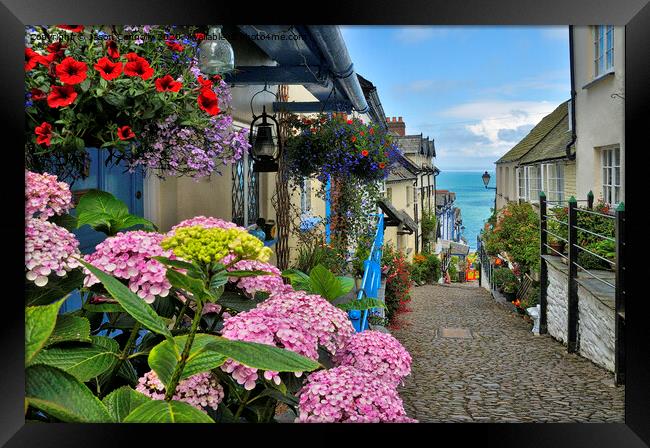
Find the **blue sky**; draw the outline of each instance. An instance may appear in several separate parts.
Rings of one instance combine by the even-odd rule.
[[[435,139],[437,154],[436,164],[443,170],[481,170],[494,168],[493,162],[518,142],[542,118],[570,96],[570,83],[568,45],[568,27],[446,26],[343,26],[342,31],[356,71],[376,85],[386,116],[403,116],[408,134],[422,133]]]

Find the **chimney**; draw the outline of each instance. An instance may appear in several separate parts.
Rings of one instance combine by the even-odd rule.
[[[402,116],[397,118],[393,116],[393,117],[387,119],[387,123],[389,131],[399,136],[405,136],[405,123]]]

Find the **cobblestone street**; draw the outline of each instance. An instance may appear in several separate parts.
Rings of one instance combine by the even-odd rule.
[[[532,325],[493,300],[485,289],[470,284],[445,286],[431,285],[414,288],[409,306],[412,311],[399,315],[398,321],[400,328],[392,332],[410,352],[413,359],[412,373],[400,390],[408,415],[422,422],[622,422],[624,418],[624,387],[614,387],[613,374],[576,355],[568,354],[564,346],[547,335],[537,336],[531,332]]]

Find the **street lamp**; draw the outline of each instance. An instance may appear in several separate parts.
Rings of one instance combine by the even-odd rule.
[[[488,187],[491,176],[486,170],[482,176],[482,178],[484,185],[486,189],[491,189],[495,190],[494,207],[494,211],[496,214],[497,206],[497,188],[495,187]]]

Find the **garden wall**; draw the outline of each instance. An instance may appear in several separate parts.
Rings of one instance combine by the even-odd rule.
[[[610,292],[603,292],[594,282],[578,277],[578,346],[580,355],[609,370],[614,371],[615,339],[615,315],[613,307],[613,298],[609,297]],[[565,344],[567,340],[567,307],[568,267],[554,257],[546,257],[548,269],[547,306],[547,330],[550,335]]]

